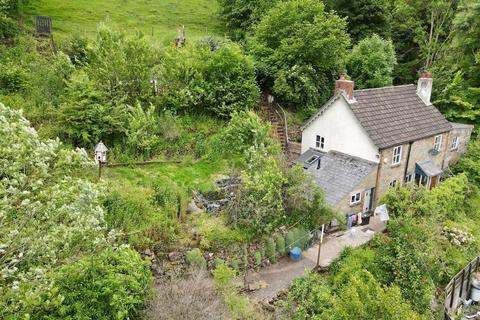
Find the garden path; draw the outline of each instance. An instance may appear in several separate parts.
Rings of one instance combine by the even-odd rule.
[[[308,271],[313,269],[316,265],[318,250],[318,244],[302,252],[302,260],[295,262],[286,257],[282,258],[276,263],[258,272],[252,272],[247,275],[247,283],[251,284],[258,283],[263,284],[263,287],[257,290],[249,292],[248,295],[251,299],[258,302],[262,301],[267,302],[276,297],[282,290],[287,289],[290,284],[294,279],[302,276]],[[337,258],[345,247],[357,247],[366,243],[372,239],[375,233],[383,232],[387,226],[377,216],[370,219],[370,225],[354,227],[348,231],[337,232],[325,238],[322,248],[320,262],[320,267],[328,267],[335,258]]]

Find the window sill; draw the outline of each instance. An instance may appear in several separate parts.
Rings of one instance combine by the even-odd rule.
[[[391,164],[391,166],[389,167],[394,168],[401,166],[403,164],[400,162],[395,164]]]
[[[361,204],[361,201],[358,201],[360,202],[350,203],[350,207],[355,207]]]

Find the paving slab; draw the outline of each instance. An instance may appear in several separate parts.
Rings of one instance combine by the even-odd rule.
[[[318,243],[302,253],[302,260],[295,262],[287,257],[282,258],[274,264],[257,272],[250,272],[247,276],[247,283],[252,284],[258,282],[264,283],[261,289],[249,292],[248,295],[252,300],[259,302],[267,302],[273,299],[283,290],[287,289],[291,282],[295,279],[304,275],[307,271],[311,270],[315,267],[318,253]],[[347,231],[335,233],[325,238],[322,247],[320,261],[320,267],[328,267],[334,259],[338,257],[345,247],[357,247],[363,245],[372,239],[375,233],[383,232],[387,226],[377,217],[371,217],[369,225],[354,227]]]

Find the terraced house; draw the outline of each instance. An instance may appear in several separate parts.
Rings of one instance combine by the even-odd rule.
[[[294,161],[303,165],[325,191],[327,202],[332,206],[346,213],[357,212],[371,212],[376,206],[380,197],[390,188],[403,183],[417,183],[432,189],[438,184],[446,168],[457,160],[465,151],[474,126],[448,122],[430,101],[433,82],[431,73],[425,71],[421,73],[417,86],[413,85],[404,85],[361,90],[354,90],[354,82],[347,80],[342,76],[336,82],[334,96],[313,116],[302,127],[301,155]]]

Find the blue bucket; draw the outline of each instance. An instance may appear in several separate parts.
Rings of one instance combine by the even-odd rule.
[[[295,248],[291,249],[289,254],[292,260],[295,261],[299,261],[301,259],[302,255],[302,250],[298,247],[293,247]]]

